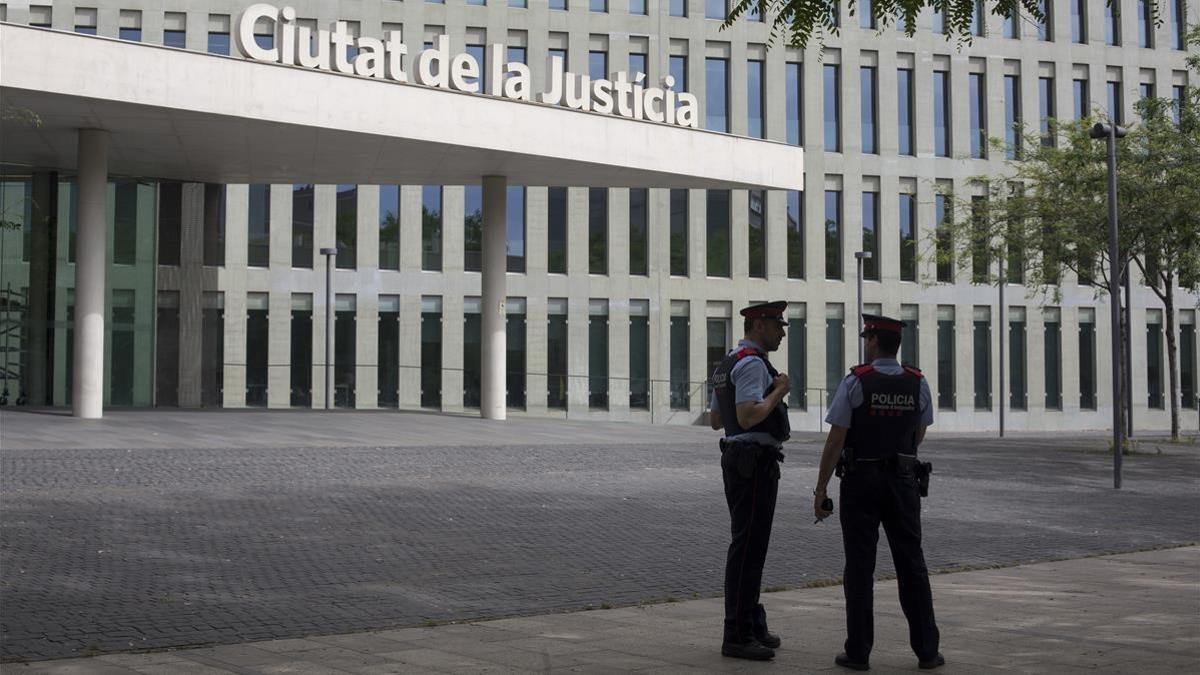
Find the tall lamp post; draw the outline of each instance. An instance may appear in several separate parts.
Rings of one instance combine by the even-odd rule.
[[[865,338],[862,337],[863,327],[863,276],[864,260],[872,259],[872,252],[868,251],[858,251],[854,253],[857,265],[857,304],[858,348],[858,363],[864,363],[865,359]]]
[[[1116,139],[1126,136],[1126,129],[1114,123],[1096,123],[1089,132],[1090,137],[1095,140],[1106,139],[1107,146],[1108,198],[1109,225],[1108,250],[1110,264],[1109,283],[1113,376],[1113,443],[1114,449],[1113,470],[1114,489],[1121,488],[1121,476],[1124,428],[1121,422],[1122,393],[1121,352],[1121,267],[1118,242],[1118,223],[1116,197]]]
[[[324,368],[325,376],[324,380],[325,386],[324,407],[327,411],[331,408],[334,389],[332,371],[334,328],[332,305],[332,279],[337,247],[320,248],[320,254],[326,257],[325,311],[325,363]]]
[[[1002,254],[999,261],[998,320],[999,354],[999,399],[998,403],[999,417],[999,437],[1003,438],[1005,433],[1006,381],[1005,363],[1006,333],[1008,329],[1006,317],[1005,292],[1006,280],[1005,258]]]

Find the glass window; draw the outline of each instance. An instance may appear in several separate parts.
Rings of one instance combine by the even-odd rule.
[[[845,375],[845,337],[844,333],[845,311],[844,305],[840,303],[828,303],[826,309],[826,402],[831,399],[841,381]]]
[[[675,17],[687,17],[687,12],[688,0],[669,0],[669,15]]]
[[[180,360],[179,337],[180,328],[179,315],[179,291],[158,291],[155,327],[155,406],[160,407],[173,407],[179,405],[179,370]]]
[[[916,195],[901,192],[899,196],[898,212],[899,216],[900,256],[900,267],[899,274],[901,281],[917,281],[917,258],[918,252],[916,218]]]
[[[1021,148],[1021,137],[1019,131],[1021,121],[1021,112],[1019,75],[1004,75],[1004,97],[1006,133],[1006,157],[1013,160],[1020,156]]]
[[[1089,113],[1088,79],[1073,79],[1074,112],[1076,121],[1088,117]]]
[[[379,297],[378,308],[377,359],[377,406],[388,408],[396,408],[399,404],[399,356],[400,350],[399,327],[399,295],[384,295]]]
[[[201,362],[201,407],[223,407],[224,339],[224,293],[220,291],[203,291]]]
[[[706,86],[705,103],[706,119],[706,129],[723,132],[729,132],[728,117],[729,100],[728,95],[728,60],[721,58],[705,58]]]
[[[257,46],[263,49],[269,50],[274,48],[275,36],[271,33],[255,33],[253,37]]]
[[[1110,81],[1106,83],[1107,91],[1107,103],[1108,107],[1107,111],[1110,119],[1119,125],[1124,123],[1123,118],[1123,110],[1121,84],[1117,81]]]
[[[1105,38],[1106,45],[1119,46],[1121,41],[1120,28],[1120,0],[1110,0],[1110,2],[1104,2]]]
[[[1043,146],[1055,146],[1055,135],[1051,125],[1051,120],[1056,117],[1054,101],[1054,79],[1050,77],[1040,77],[1039,82],[1039,107],[1040,127]]]
[[[486,6],[486,0],[467,0],[466,4],[469,6]]]
[[[1197,408],[1197,373],[1196,312],[1192,310],[1182,310],[1180,315],[1179,363],[1180,377],[1181,404],[1183,408],[1193,409]]]
[[[935,155],[941,157],[949,157],[951,152],[950,120],[950,110],[949,71],[934,71],[933,76],[934,110],[934,135]]]
[[[987,246],[986,238],[987,224],[988,197],[983,195],[976,195],[971,197],[971,217],[973,226],[971,259],[972,267],[972,283],[988,283],[990,270],[991,251]]]
[[[877,110],[877,69],[872,66],[860,67],[860,102],[861,124],[861,138],[862,152],[872,154],[878,153]]]
[[[937,251],[936,255],[937,265],[937,281],[951,283],[953,282],[953,246],[951,230],[944,225],[952,215],[950,208],[950,196],[945,194],[936,194],[935,199],[935,227],[937,231]]]
[[[788,401],[789,407],[798,410],[807,410],[807,348],[806,303],[793,303],[788,317],[787,336],[787,369],[790,379],[790,387]]]
[[[787,143],[798,146],[803,145],[802,119],[803,101],[802,76],[801,64],[796,62],[789,62],[785,64],[786,85],[786,99],[785,103]]]
[[[670,189],[670,274],[674,276],[689,276],[689,193],[687,189]]]
[[[986,105],[987,100],[985,74],[981,73],[969,73],[969,103],[971,158],[986,158],[987,154]]]
[[[689,410],[690,394],[689,370],[690,354],[689,323],[689,302],[685,300],[672,300],[671,305],[670,336],[670,405],[673,410]]]
[[[590,409],[607,409],[609,404],[608,396],[609,388],[608,319],[608,299],[590,299],[589,304],[589,351],[588,356],[589,370],[588,392]]]
[[[1176,124],[1180,124],[1181,115],[1183,108],[1185,97],[1185,85],[1172,85],[1173,119]]]
[[[748,231],[749,276],[753,278],[766,278],[767,272],[766,235],[766,190],[748,190],[748,198]]]
[[[1155,98],[1155,84],[1152,82],[1144,82],[1139,85],[1139,100]]]
[[[970,26],[970,34],[973,36],[984,36],[986,31],[986,17],[984,5],[984,0],[976,0]]]
[[[874,191],[863,191],[862,196],[861,212],[862,218],[862,250],[871,253],[871,257],[862,261],[864,279],[878,281],[880,276],[879,217],[879,193]]]
[[[204,208],[204,264],[212,266],[223,266],[225,257],[225,185],[217,184],[205,184],[204,195],[205,199]]]
[[[826,190],[824,207],[825,217],[825,278],[837,280],[842,280],[842,225],[841,221],[842,201],[842,194],[840,190]]]
[[[291,301],[290,342],[290,406],[308,408],[312,407],[312,385],[313,363],[312,359],[313,325],[313,302],[311,293],[293,293]]]
[[[336,223],[337,269],[355,269],[357,262],[357,185],[349,184],[342,184],[337,186],[336,199]]]
[[[511,8],[527,8],[527,0],[508,0],[508,6]]]
[[[356,296],[352,294],[337,294],[336,298],[335,311],[334,362],[335,407],[353,408],[356,406],[356,351],[357,344],[356,325]]]
[[[1187,22],[1185,21],[1186,11],[1185,4],[1186,0],[1172,0],[1170,9],[1172,32],[1173,48],[1179,50],[1185,49],[1186,43]]]
[[[727,0],[705,0],[705,14],[706,18],[710,19],[725,20],[727,13]]]
[[[687,91],[687,56],[669,56],[669,72],[675,83],[673,88],[676,92]],[[679,106],[678,100],[676,105]]]
[[[589,274],[607,274],[608,250],[608,188],[589,188]]]
[[[552,71],[552,65],[554,58],[561,59],[564,72],[569,70],[569,65],[568,52],[564,49],[558,49],[550,48],[548,52],[547,66],[546,70],[547,76],[547,90],[550,86],[550,75]],[[560,100],[560,105],[565,105],[565,97]]]
[[[249,188],[248,239],[248,265],[252,267],[269,267],[270,239],[270,184],[251,184]]]
[[[1062,409],[1062,352],[1060,310],[1054,306],[1043,309],[1045,382],[1046,392],[1045,405],[1046,409]]]
[[[835,64],[824,64],[823,69],[824,150],[831,152],[841,152],[840,141],[841,137],[840,130],[840,67]]]
[[[943,11],[940,7],[934,6],[932,10],[932,32],[936,34],[945,34],[945,16]]]
[[[169,47],[178,48],[185,48],[186,40],[186,32],[183,30],[164,30],[163,33],[164,45]]]
[[[438,271],[442,269],[443,225],[442,204],[443,195],[441,186],[422,186],[422,270]]]
[[[1148,390],[1148,406],[1153,409],[1162,409],[1164,405],[1164,391],[1163,340],[1164,336],[1161,310],[1147,310],[1146,321],[1147,338],[1146,367],[1146,374]]]
[[[937,372],[937,392],[939,409],[953,410],[955,406],[955,330],[954,307],[946,305],[938,305],[937,350],[938,355]]]
[[[589,77],[593,80],[608,78],[607,51],[588,51],[588,67]]]
[[[526,195],[525,188],[521,186],[508,186],[506,204],[506,272],[522,273],[526,272],[525,244],[526,240]]]
[[[380,185],[379,190],[379,268],[387,270],[399,270],[399,238],[400,234],[399,221],[399,185]]]
[[[138,200],[138,183],[130,180],[120,180],[115,185],[113,251],[112,260],[114,264],[133,265],[137,262]],[[26,241],[32,241],[32,237],[26,237]]]
[[[159,183],[158,214],[158,265],[180,265],[182,223],[182,184],[178,182],[163,181]]]
[[[647,0],[629,0],[629,13],[632,15],[647,15]]]
[[[857,11],[860,27],[866,29],[875,29],[877,26],[876,16],[870,0],[859,0]]]
[[[561,10],[565,11],[568,10],[568,0],[549,0],[549,8],[553,10]]]
[[[469,185],[464,187],[464,270],[477,272],[482,270],[482,249],[483,227],[482,200],[482,185]]]
[[[230,55],[230,36],[229,32],[211,31],[208,33],[207,52],[215,54],[226,55]]]
[[[77,25],[73,28],[75,32],[80,34],[93,35],[93,36],[97,34],[97,27],[94,25]]]
[[[786,219],[787,245],[787,277],[797,279],[804,278],[805,268],[804,234],[803,197],[803,191],[787,191]]]
[[[315,190],[313,184],[294,184],[292,198],[292,267],[313,269],[313,246],[314,196]]]
[[[549,298],[548,304],[547,347],[547,406],[552,409],[567,409],[568,374],[568,361],[567,300],[563,298]]]
[[[765,74],[764,61],[758,60],[749,60],[747,64],[748,112],[748,135],[752,137],[765,138],[764,109],[765,105],[764,94],[764,80]]]
[[[648,212],[649,193],[647,188],[630,188],[629,194],[629,272],[633,275],[648,276],[648,237],[649,233]]]
[[[1003,18],[1003,33],[1004,37],[1017,40],[1020,36],[1020,17],[1019,8],[1014,4],[1010,15]]]
[[[481,404],[481,371],[482,333],[481,300],[477,295],[473,297],[464,297],[463,371],[463,406],[469,408],[479,408]]]
[[[1088,14],[1087,5],[1087,0],[1070,0],[1071,8],[1071,37],[1073,43],[1086,44],[1087,40],[1087,18]]]
[[[442,344],[442,298],[438,296],[422,296],[421,331],[421,356],[420,379],[421,383],[420,400],[422,407],[433,408],[441,408]]]
[[[974,310],[973,333],[974,406],[976,410],[991,410],[991,395],[990,364],[991,358],[990,307],[982,306],[975,306]]]
[[[1095,312],[1094,308],[1079,308],[1079,365],[1080,409],[1093,410],[1097,409],[1096,386],[1096,345]]]
[[[1154,26],[1153,22],[1152,13],[1151,0],[1137,0],[1138,10],[1139,47],[1146,48],[1153,48],[1153,30]]]
[[[647,73],[647,55],[643,53],[629,53],[629,72],[632,76],[636,76],[637,73]]]
[[[1010,389],[1009,406],[1015,410],[1027,410],[1027,355],[1026,332],[1026,312],[1024,307],[1010,307],[1009,312],[1009,373]]]
[[[129,41],[140,42],[142,39],[142,32],[141,28],[119,28],[119,39]]]
[[[548,273],[567,273],[567,187],[549,187],[548,192],[548,235],[547,239],[548,249]]]
[[[649,320],[649,300],[630,300],[629,351],[629,371],[630,379],[629,408],[634,409],[649,409],[649,377],[650,343]]]
[[[897,70],[897,93],[898,97],[897,104],[898,126],[898,150],[900,155],[914,155],[914,139],[913,116],[914,110],[913,87],[913,70],[902,68]]]
[[[1035,21],[1037,38],[1042,41],[1049,41],[1053,39],[1053,4],[1048,0],[1039,0],[1039,8],[1044,18]]]
[[[606,13],[608,11],[607,0],[589,0],[589,10],[592,12]]]
[[[910,366],[919,368],[919,306],[911,304],[901,305],[901,320],[906,324],[902,327],[901,344],[901,362]]]
[[[706,275],[712,277],[730,277],[730,244],[731,194],[730,190],[706,190],[706,212],[707,236],[706,241],[707,255]]]
[[[507,298],[506,306],[506,407],[524,409],[526,405],[526,298]]]
[[[479,66],[479,74],[477,77],[471,76],[464,76],[464,80],[468,85],[477,83],[480,91],[486,91],[487,83],[487,67],[486,50],[484,45],[472,44],[467,44],[465,47],[466,53],[472,57]]]

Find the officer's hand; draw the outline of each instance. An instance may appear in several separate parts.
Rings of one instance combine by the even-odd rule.
[[[822,520],[832,514],[832,510],[825,510],[822,504],[827,498],[826,494],[822,493],[814,496],[814,515],[818,520]]]
[[[773,379],[772,390],[777,390],[785,392],[790,392],[790,377],[785,373],[778,373]]]

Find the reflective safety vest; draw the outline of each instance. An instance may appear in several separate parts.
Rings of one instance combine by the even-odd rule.
[[[779,374],[769,361],[765,353],[755,348],[743,347],[727,355],[715,369],[712,379],[723,426],[727,437],[749,432],[766,432],[781,443],[790,437],[790,425],[787,414],[786,404],[782,402],[762,421],[747,430],[739,426],[736,413],[736,391],[731,375],[734,366],[743,358],[752,357],[762,359],[771,377]]]
[[[882,373],[869,364],[854,366],[851,371],[859,380],[863,398],[861,404],[853,409],[845,447],[853,448],[855,459],[875,459],[891,457],[896,454],[915,454],[917,432],[920,426],[921,415],[920,402],[922,372],[910,366],[903,366],[903,372],[893,375]]]

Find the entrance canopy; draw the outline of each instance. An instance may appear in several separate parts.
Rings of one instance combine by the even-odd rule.
[[[105,129],[109,135],[108,172],[198,182],[244,183],[478,184],[482,175],[505,175],[510,184],[630,187],[803,189],[802,149],[785,144],[548,105],[150,45],[0,23],[0,98],[6,110],[0,131],[0,163],[75,170],[79,128]]]

